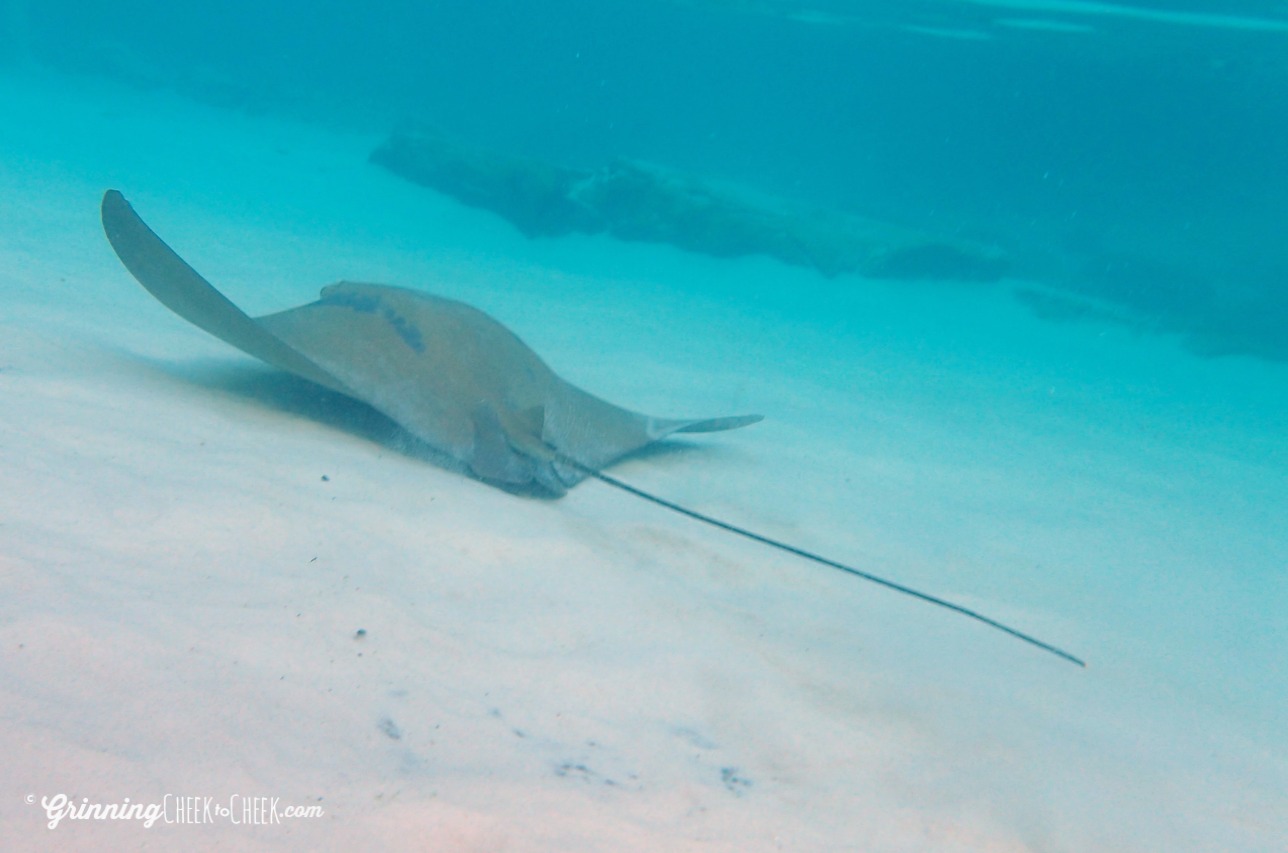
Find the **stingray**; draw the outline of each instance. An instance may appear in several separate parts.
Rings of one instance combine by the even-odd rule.
[[[487,314],[461,302],[410,289],[344,281],[324,287],[318,301],[258,318],[245,314],[174,252],[136,213],[120,191],[107,190],[101,204],[102,223],[109,242],[128,271],[161,303],[194,325],[264,362],[370,406],[428,445],[462,463],[481,480],[507,487],[536,487],[558,497],[588,476],[694,519],[972,618],[1084,667],[1077,657],[970,609],[678,505],[605,474],[602,469],[629,454],[677,433],[706,433],[740,428],[762,420],[759,415],[677,419],[648,416],[611,404],[561,379],[515,334]]]

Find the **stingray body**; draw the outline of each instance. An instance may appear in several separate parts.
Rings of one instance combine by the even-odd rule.
[[[484,312],[460,302],[412,290],[375,284],[342,282],[325,287],[316,302],[255,319],[245,314],[196,272],[147,226],[118,191],[107,191],[101,209],[105,233],[123,264],[150,293],[181,317],[252,356],[372,406],[424,442],[464,463],[482,480],[514,486],[536,485],[556,495],[626,454],[677,432],[706,432],[738,428],[762,419],[756,415],[703,419],[664,419],[641,414],[613,405],[561,379],[518,337]]]
[[[563,381],[520,339],[485,313],[457,301],[390,286],[342,282],[325,288],[316,302],[255,319],[245,314],[183,261],[136,214],[120,193],[109,189],[102,201],[102,220],[107,237],[125,267],[159,301],[195,325],[262,361],[373,406],[418,438],[466,464],[480,478],[495,483],[522,486],[532,484],[557,495],[589,476],[687,517],[963,615],[1080,666],[1086,663],[1072,654],[971,609],[704,514],[638,489],[600,470],[622,456],[674,433],[729,430],[761,420],[758,415],[702,419],[661,419],[622,409]]]

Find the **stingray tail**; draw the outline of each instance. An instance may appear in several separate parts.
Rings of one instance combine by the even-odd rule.
[[[595,469],[588,468],[564,456],[561,461],[577,469],[585,476],[597,479],[613,487],[690,518],[799,557],[858,577],[897,592],[954,612],[979,622],[1081,667],[1087,667],[1084,660],[1058,647],[964,606],[833,560],[699,512],[645,491]]]

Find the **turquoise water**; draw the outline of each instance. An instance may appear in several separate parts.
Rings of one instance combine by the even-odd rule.
[[[51,831],[25,795],[150,800],[175,792],[220,797],[256,793],[325,804],[331,819],[249,836],[243,826],[161,827],[174,843],[466,850],[1280,850],[1288,833],[1288,665],[1288,238],[1288,10],[1274,2],[568,2],[88,4],[6,4],[0,70],[0,381],[4,389],[0,518],[3,740],[15,768],[0,790],[6,848],[136,846],[151,837],[136,826],[69,822]],[[960,619],[701,528],[588,482],[556,502],[507,494],[411,455],[361,411],[262,369],[159,308],[126,276],[102,239],[96,204],[114,186],[186,257],[253,314],[301,304],[338,277],[428,288],[489,310],[579,386],[658,415],[765,414],[765,423],[622,462],[613,474],[698,509],[981,610],[1088,659],[1085,672]],[[624,158],[791,215],[876,223],[883,240],[969,247],[1006,260],[998,275],[862,277],[754,254],[696,251],[592,229],[530,238],[487,208],[403,179],[367,159],[395,131],[431,127],[463,150],[591,177]]]
[[[1194,333],[1205,352],[1249,351],[1283,360],[1286,352],[1277,321],[1288,313],[1282,285],[1288,266],[1282,224],[1288,217],[1288,175],[1281,148],[1288,98],[1282,55],[1286,19],[1277,4],[956,2],[822,3],[612,2],[491,2],[385,3],[370,11],[347,4],[14,3],[7,16],[21,55],[56,67],[179,91],[210,103],[386,131],[403,122],[425,122],[470,142],[573,166],[593,168],[621,155],[742,182],[768,191],[882,219],[996,241],[1016,255],[1020,270],[1126,307],[1134,316]]]

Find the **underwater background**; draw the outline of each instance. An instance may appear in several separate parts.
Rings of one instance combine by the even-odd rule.
[[[1281,3],[881,2],[528,2],[336,3],[78,3],[8,3],[9,57],[184,93],[210,103],[374,130],[419,121],[478,145],[577,167],[594,167],[623,156],[737,182],[828,208],[993,241],[1018,258],[1017,270],[1122,308],[1131,321],[1175,329],[1209,352],[1249,352],[1282,360],[1288,353],[1281,322],[1288,314],[1283,282],[1288,274],[1288,171],[1282,145],[1288,119],[1288,18]]]
[[[1288,153],[1288,3],[1203,0],[641,0],[306,3],[14,0],[0,5],[0,710],[0,841],[6,849],[105,849],[164,843],[235,849],[994,851],[1283,850],[1288,827]],[[589,481],[556,501],[515,496],[411,456],[360,408],[257,365],[160,308],[126,274],[104,241],[97,203],[116,187],[178,252],[252,315],[304,303],[337,278],[424,288],[486,309],[575,383],[631,408],[671,415],[762,412],[763,424],[625,459],[610,473],[674,501],[993,615],[1087,659],[1083,670],[944,612],[702,527]],[[58,794],[94,802],[161,802],[166,795],[267,796],[324,807],[324,817],[261,827],[68,820],[50,829],[40,800]]]

